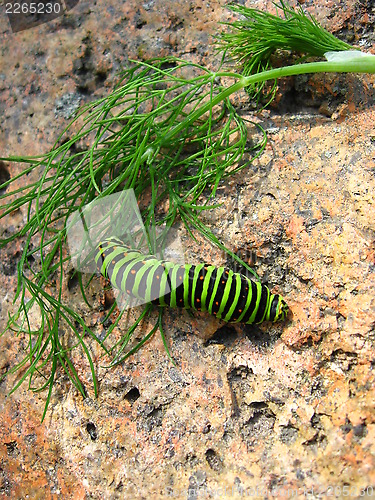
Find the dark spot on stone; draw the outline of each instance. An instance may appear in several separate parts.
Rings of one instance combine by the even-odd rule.
[[[6,447],[8,455],[13,455],[18,453],[17,446],[17,442],[15,441],[12,441],[4,443]]]
[[[155,408],[151,405],[147,405],[143,408],[140,408],[138,411],[140,417],[137,422],[137,429],[142,430],[148,433],[150,433],[162,425],[164,413],[163,409],[160,406]]]
[[[125,399],[131,403],[133,403],[140,397],[140,393],[137,387],[133,387],[124,397],[124,399]]]
[[[208,434],[210,432],[211,428],[211,424],[207,423],[203,428],[202,433],[204,434]]]
[[[216,471],[217,472],[221,472],[223,468],[223,466],[222,462],[216,452],[212,449],[208,449],[205,454],[207,462],[212,470]]]
[[[235,368],[231,370],[227,377],[229,382],[242,381],[248,377],[248,376],[253,374],[253,370],[252,369],[248,367],[241,366]]]
[[[291,425],[288,425],[284,427],[281,427],[281,430],[279,438],[282,443],[287,444],[292,444],[296,440],[298,433],[298,429]]]
[[[90,423],[87,423],[86,428],[87,431],[90,436],[91,440],[95,441],[96,440],[98,436],[97,435],[97,430],[95,424],[92,423],[92,422],[88,422]]]
[[[199,463],[199,459],[197,457],[194,453],[188,453],[185,458],[186,462],[188,463],[190,467],[195,467]]]
[[[104,309],[106,310],[110,309],[113,305],[115,301],[115,297],[112,290],[105,290],[104,295]]]
[[[12,255],[8,255],[8,259],[4,262],[2,264],[3,269],[3,273],[7,276],[10,276],[15,274],[17,270],[17,266],[19,257],[21,256],[21,252],[17,251]]]
[[[259,411],[268,407],[266,402],[257,402],[255,401],[250,403],[250,407],[255,409],[255,410]]]
[[[91,35],[87,35],[82,41],[85,47],[82,57],[78,58],[73,61],[73,71],[76,77],[77,89],[83,94],[89,94],[99,87],[102,86],[107,77],[107,70],[98,66],[96,62],[96,57],[91,39]]]
[[[269,410],[265,411],[267,412],[261,411],[257,412],[247,421],[246,425],[248,432],[256,433],[260,436],[267,434],[273,429],[274,425],[276,419],[273,413]]]
[[[3,187],[2,189],[1,185],[10,180],[10,174],[8,169],[6,165],[3,161],[0,161],[0,195],[4,194],[6,192],[7,188],[8,187]]]
[[[147,24],[147,22],[141,15],[139,11],[137,11],[135,17],[135,25],[136,29],[140,29]]]
[[[353,427],[353,431],[354,435],[358,438],[363,438],[367,433],[367,431],[366,424],[360,424]]]
[[[73,271],[70,275],[68,279],[68,284],[67,282],[68,290],[70,291],[75,288],[79,285],[79,274],[77,271]]]

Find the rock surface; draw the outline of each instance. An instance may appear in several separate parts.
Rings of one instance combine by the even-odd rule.
[[[223,205],[205,214],[205,220],[227,246],[257,253],[256,270],[263,280],[286,297],[293,314],[285,325],[227,326],[206,315],[173,310],[164,314],[164,328],[175,365],[167,358],[159,333],[127,362],[108,370],[94,341],[91,346],[99,383],[99,396],[95,400],[88,361],[77,349],[74,355],[75,366],[90,396],[84,400],[60,370],[45,421],[41,423],[46,393],[32,393],[26,383],[9,396],[18,376],[8,375],[0,384],[0,493],[6,498],[189,498],[293,496],[316,495],[346,497],[370,496],[375,486],[375,357],[374,352],[375,326],[375,187],[374,76],[316,75],[281,81],[273,107],[256,115],[247,107],[245,95],[233,96],[233,102],[266,130],[269,140],[264,153],[249,168],[221,185],[215,200]],[[132,60],[172,54],[213,67],[220,61],[210,44],[219,22],[230,18],[224,2],[188,0],[117,1],[93,2],[81,1],[64,16],[25,31],[12,33],[5,15],[0,20],[0,156],[15,154],[37,155],[47,151],[79,105],[109,93],[118,71]],[[354,44],[374,52],[374,11],[370,3],[348,0],[344,2],[306,2],[305,6],[329,29]],[[16,291],[17,266],[22,250],[22,241],[1,250],[1,329],[5,324]],[[87,324],[99,330],[106,298],[99,278],[92,288],[93,308],[85,306],[76,282],[67,283],[64,297],[86,316]],[[5,374],[27,349],[28,338],[6,332],[1,339],[0,372]],[[224,258],[200,237],[196,243],[187,239],[193,257],[221,265]],[[16,175],[20,166],[0,163],[0,180]],[[19,210],[6,220],[10,226],[20,227],[27,214]],[[260,1],[250,3],[262,9],[272,9],[272,2]],[[150,330],[157,313],[143,327]]]

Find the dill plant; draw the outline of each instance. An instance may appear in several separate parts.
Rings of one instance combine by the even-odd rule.
[[[18,264],[18,285],[15,298],[18,309],[10,315],[5,331],[28,336],[28,351],[21,362],[12,367],[11,372],[24,369],[13,390],[28,378],[30,390],[47,390],[44,418],[50,399],[59,364],[83,396],[85,391],[72,361],[71,350],[79,346],[87,356],[91,369],[94,391],[97,396],[97,384],[93,360],[87,342],[87,336],[91,336],[108,354],[118,347],[112,365],[125,359],[140,347],[159,329],[166,347],[160,312],[157,323],[136,346],[126,351],[135,329],[152,309],[148,304],[120,341],[110,349],[106,345],[106,340],[121,318],[122,311],[108,330],[105,340],[100,338],[87,326],[83,318],[63,301],[62,294],[69,256],[65,254],[66,222],[71,214],[93,200],[126,189],[133,189],[140,204],[145,225],[164,224],[169,227],[179,218],[189,231],[195,229],[239,261],[215,236],[200,218],[201,211],[212,208],[210,201],[222,180],[246,167],[264,148],[266,138],[262,129],[252,152],[248,150],[248,125],[231,104],[230,95],[246,87],[254,98],[261,92],[264,82],[291,75],[319,72],[375,72],[374,57],[357,57],[350,52],[334,60],[311,62],[276,68],[271,68],[272,56],[276,50],[296,51],[303,56],[323,57],[326,52],[348,51],[351,47],[328,33],[300,9],[294,10],[283,2],[277,6],[282,17],[239,6],[230,7],[244,18],[229,24],[228,31],[218,37],[217,46],[232,62],[228,70],[213,70],[172,57],[135,63],[120,75],[118,84],[110,94],[83,107],[58,138],[51,150],[40,157],[12,156],[1,160],[25,165],[25,169],[1,185],[1,217],[4,221],[8,215],[21,208],[27,211],[27,221],[18,231],[2,233],[0,247],[10,244],[17,238],[23,238],[23,251]],[[58,334],[63,323],[70,329],[76,340],[73,346],[66,346]],[[34,306],[38,307],[41,320],[39,327],[33,330],[29,313]],[[27,182],[28,174],[40,171],[40,178],[31,184]],[[82,276],[77,274],[83,298],[87,301]],[[229,79],[234,83],[226,87],[221,81]],[[148,193],[150,202],[144,204],[144,193]],[[11,190],[16,180],[22,186]],[[163,212],[158,208],[163,204],[168,208]],[[39,265],[30,264],[34,256]]]

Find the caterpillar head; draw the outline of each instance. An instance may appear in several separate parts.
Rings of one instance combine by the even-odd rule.
[[[287,304],[285,300],[280,295],[276,294],[277,295],[272,295],[270,302],[269,315],[269,320],[273,322],[282,321],[286,319],[289,309]]]

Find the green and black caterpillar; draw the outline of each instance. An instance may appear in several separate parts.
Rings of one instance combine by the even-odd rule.
[[[140,252],[129,248],[117,238],[110,238],[105,240],[98,246],[95,260],[99,272],[108,279],[114,287],[138,299],[160,306],[178,307],[207,312],[227,322],[239,322],[248,324],[266,321],[276,322],[286,318],[288,311],[288,307],[285,301],[280,295],[271,293],[268,287],[223,267],[217,267],[205,264],[191,265],[187,264],[182,265],[167,261],[159,260],[154,255],[144,255]]]

